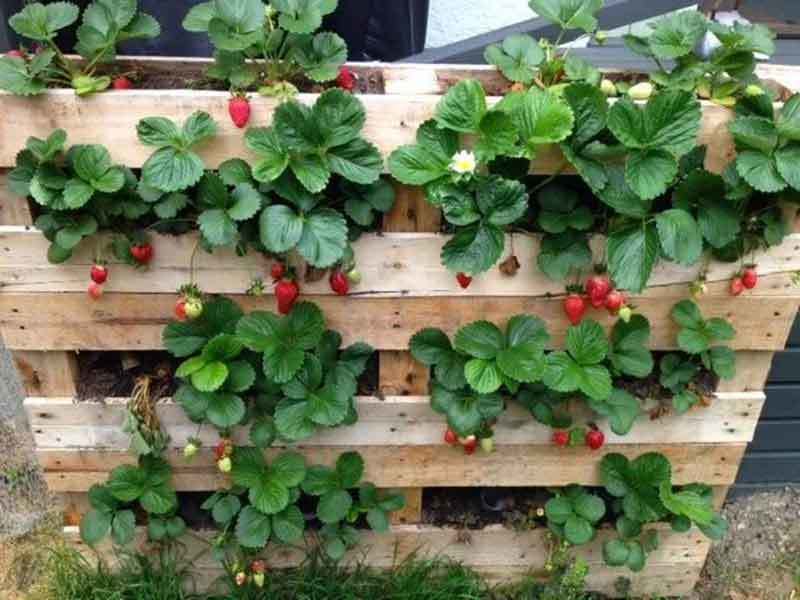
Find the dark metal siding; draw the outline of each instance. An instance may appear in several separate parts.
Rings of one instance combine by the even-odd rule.
[[[786,350],[775,355],[766,388],[767,400],[754,438],[742,463],[734,493],[739,494],[791,484],[800,484],[800,317],[793,327]]]

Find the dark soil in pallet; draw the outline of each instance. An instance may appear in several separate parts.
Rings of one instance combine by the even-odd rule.
[[[173,377],[177,362],[166,352],[83,352],[78,354],[79,376],[77,394],[79,400],[94,400],[112,397],[129,397],[133,392],[137,379],[144,376],[150,377],[150,396],[153,401],[173,395],[178,385]]]
[[[544,488],[426,488],[423,492],[422,522],[440,527],[446,526],[478,530],[490,525],[501,524],[514,528],[529,528],[545,525],[545,520],[537,515],[537,511],[544,508],[545,503],[552,495]]]

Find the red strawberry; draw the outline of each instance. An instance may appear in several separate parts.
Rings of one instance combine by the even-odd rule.
[[[448,427],[445,432],[444,438],[444,442],[450,445],[454,445],[458,442],[458,438],[456,434],[453,430]]]
[[[133,84],[127,77],[121,76],[114,79],[112,83],[112,88],[115,90],[124,90],[133,89]]]
[[[558,446],[563,447],[567,446],[569,442],[569,435],[567,431],[558,430],[554,431],[552,439],[554,443]]]
[[[245,96],[236,96],[231,98],[228,106],[229,114],[234,124],[239,128],[244,128],[250,119],[251,109],[249,101]]]
[[[622,307],[625,303],[625,298],[623,294],[617,290],[612,290],[606,297],[605,302],[605,306],[609,313],[613,315],[617,314]]]
[[[463,443],[463,447],[465,455],[470,455],[474,454],[478,446],[478,442],[476,436],[470,435]]]
[[[355,89],[357,77],[353,71],[346,67],[341,67],[336,81],[338,87],[347,91],[351,92]]]
[[[214,448],[215,457],[218,461],[231,455],[233,450],[233,445],[230,439],[226,438],[223,438],[218,441]]]
[[[98,284],[103,284],[107,280],[108,274],[108,269],[103,265],[96,264],[91,267],[90,274],[92,281]]]
[[[586,445],[593,450],[597,450],[603,446],[605,442],[605,438],[604,434],[600,431],[596,429],[592,429],[587,432],[585,439]]]
[[[98,300],[102,296],[103,292],[103,286],[93,281],[89,283],[87,291],[88,295],[94,300]]]
[[[610,280],[605,275],[592,275],[587,281],[585,287],[586,292],[589,297],[591,303],[594,308],[601,308],[611,288]]]
[[[281,262],[277,261],[272,263],[271,270],[271,276],[273,281],[277,281],[283,278],[285,274],[285,265]]]
[[[458,272],[456,276],[457,281],[461,288],[464,289],[468,288],[471,283],[473,278],[462,272]]]
[[[349,288],[349,283],[345,274],[338,270],[336,270],[330,275],[329,282],[331,289],[338,295],[342,296],[347,295]]]
[[[131,254],[136,262],[142,265],[148,264],[152,259],[154,251],[152,246],[148,242],[143,244],[133,245],[131,248]]]
[[[579,324],[583,317],[586,311],[586,304],[584,298],[577,294],[574,293],[569,295],[564,299],[563,308],[568,318],[573,325]]]
[[[751,289],[755,288],[758,282],[758,275],[755,267],[747,267],[742,273],[741,277],[742,283],[746,289]]]
[[[288,314],[292,308],[299,295],[299,288],[296,282],[292,280],[281,280],[275,287],[275,294],[278,304],[278,309],[281,314]]]
[[[743,292],[745,287],[742,278],[737,276],[732,279],[729,286],[729,291],[730,295],[735,296],[741,295]]]
[[[186,312],[186,301],[184,298],[180,298],[176,303],[174,311],[176,318],[180,321],[185,321],[187,317]]]
[[[21,50],[15,49],[8,51],[6,55],[10,57],[12,57],[19,58],[24,60],[26,57],[24,53]]]

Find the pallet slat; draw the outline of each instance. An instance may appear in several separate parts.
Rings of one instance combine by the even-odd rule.
[[[444,556],[460,562],[487,576],[493,582],[509,581],[530,572],[542,569],[548,554],[547,532],[544,528],[518,532],[498,526],[489,526],[481,530],[471,531],[427,526],[395,525],[389,534],[376,534],[364,530],[360,545],[343,559],[345,565],[363,560],[365,550],[370,566],[389,569],[411,555],[422,557]],[[663,525],[657,525],[661,542],[658,549],[649,555],[646,569],[637,574],[605,566],[602,559],[602,543],[614,533],[608,528],[601,530],[594,541],[575,550],[589,565],[588,590],[618,595],[614,585],[617,578],[623,576],[631,580],[633,594],[648,594],[652,592],[679,594],[689,592],[709,546],[708,541],[696,530],[686,534],[676,534]],[[184,538],[188,556],[199,556],[192,564],[204,586],[221,573],[219,565],[205,552],[210,533],[200,531]],[[304,550],[276,547],[269,552],[268,563],[273,570],[298,566],[306,557]],[[64,529],[67,542],[80,549],[89,550],[80,540],[77,528],[69,527]],[[137,546],[145,551],[147,545],[141,528],[137,533]],[[100,546],[101,554],[107,548]]]
[[[150,294],[144,302],[140,294],[107,294],[98,302],[89,302],[84,294],[59,294],[56,303],[49,294],[0,293],[0,329],[7,347],[14,350],[154,350],[163,348],[161,337],[164,326],[173,318],[176,295]],[[331,297],[306,295],[304,299],[318,304],[325,314],[327,326],[341,332],[345,345],[361,340],[380,350],[406,350],[411,336],[423,327],[439,327],[451,335],[466,323],[482,319],[502,324],[512,315],[524,313],[539,316],[547,323],[553,347],[562,347],[569,322],[564,318],[561,299],[470,297],[410,298],[400,301],[390,298]],[[698,301],[705,317],[724,317],[733,322],[738,332],[730,345],[735,349],[774,351],[783,349],[798,306],[798,299],[791,297],[764,298],[746,295],[735,299],[709,296]],[[644,297],[636,301],[637,309],[649,319],[651,324],[650,348],[667,350],[676,348],[677,330],[669,315],[678,298]],[[247,312],[255,310],[277,310],[272,295],[265,297],[234,296],[234,300]],[[604,311],[592,311],[587,314],[608,329],[616,321]],[[768,320],[752,318],[766,310],[772,314]]]
[[[646,411],[626,436],[612,434],[605,419],[597,419],[579,402],[572,411],[578,423],[586,419],[595,420],[607,436],[607,445],[614,446],[634,444],[747,443],[752,439],[765,398],[763,392],[720,393],[709,407],[698,407],[683,415],[668,415],[653,421]],[[382,399],[363,397],[358,399],[359,422],[351,426],[319,430],[313,437],[296,444],[302,448],[329,447],[356,448],[374,446],[398,447],[429,446],[443,443],[444,418],[432,410],[427,396],[401,396]],[[71,398],[28,398],[24,404],[37,447],[41,449],[80,449],[94,451],[112,450],[123,451],[129,447],[129,434],[122,430],[127,404],[126,399],[112,399],[106,402],[73,402]],[[539,423],[521,406],[511,402],[495,427],[496,442],[504,448],[519,446],[531,449],[551,445],[551,429]],[[156,405],[162,428],[170,435],[172,448],[181,449],[191,437],[199,437],[205,446],[213,446],[219,439],[217,431],[210,427],[200,428],[188,419],[181,406],[169,401]],[[240,427],[233,434],[238,445],[248,445],[248,428]]]
[[[624,454],[632,459],[646,452],[662,452],[673,464],[673,480],[677,485],[698,482],[714,485],[729,485],[735,481],[739,463],[747,444],[632,444],[607,447],[599,452],[577,447],[565,450],[551,446],[497,446],[497,452],[490,455],[466,456],[454,449],[449,452],[440,443],[432,446],[363,446],[358,449],[366,463],[365,479],[382,488],[498,486],[562,486],[574,483],[585,485],[599,485],[599,464],[605,453],[614,451]],[[115,466],[134,463],[134,458],[126,452],[47,449],[38,449],[37,454],[50,490],[56,492],[86,492],[93,484],[104,483]],[[211,452],[204,448],[189,466],[178,450],[168,452],[167,459],[173,465],[175,488],[182,491],[208,491],[226,485],[226,479],[216,470]],[[310,464],[333,464],[341,452],[341,447],[308,446],[300,449]],[[269,450],[267,456],[274,456],[276,450]]]
[[[477,277],[466,291],[461,289],[454,276],[441,262],[441,249],[451,236],[435,233],[403,233],[365,234],[353,244],[363,281],[352,290],[352,295],[365,298],[384,297],[402,298],[439,296],[544,297],[564,294],[565,284],[548,278],[533,264],[539,251],[541,235],[507,234],[504,258],[514,252],[523,265],[516,276],[508,277],[495,268]],[[85,292],[88,271],[102,242],[92,238],[78,246],[72,258],[65,264],[55,265],[47,261],[48,241],[36,230],[14,226],[0,226],[0,288],[5,293]],[[155,257],[146,270],[111,262],[105,293],[172,293],[189,280],[191,259],[197,243],[196,233],[178,236],[153,235]],[[207,293],[242,294],[249,288],[254,277],[263,277],[269,270],[272,260],[254,251],[241,258],[233,249],[221,248],[210,254],[201,251],[194,257],[194,281]],[[800,233],[787,236],[780,246],[756,253],[751,260],[758,265],[760,283],[747,297],[798,295],[790,277],[800,269]],[[697,279],[703,267],[702,262],[688,268],[662,260],[656,267],[646,290],[636,297],[687,297],[689,284]],[[728,282],[740,269],[740,264],[712,261],[707,268],[708,296],[728,296]],[[334,295],[325,279],[314,283],[301,283],[304,294]],[[595,236],[592,241],[596,262],[602,262],[606,241],[600,236]]]

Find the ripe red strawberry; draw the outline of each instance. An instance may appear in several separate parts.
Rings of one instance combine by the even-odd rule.
[[[565,297],[563,305],[564,311],[572,324],[575,325],[579,324],[583,317],[587,309],[585,301],[580,295],[573,293]]]
[[[133,245],[131,248],[131,254],[136,262],[142,265],[148,264],[152,259],[154,251],[152,245],[148,243]]]
[[[552,439],[554,443],[558,446],[563,447],[567,446],[569,442],[569,435],[567,431],[559,430],[554,431]]]
[[[476,436],[470,435],[463,443],[463,447],[465,455],[470,455],[474,454],[478,446],[478,442]]]
[[[94,300],[98,300],[102,296],[103,292],[103,286],[93,281],[89,283],[87,291],[88,295]]]
[[[103,284],[107,280],[108,274],[108,269],[103,265],[96,264],[91,267],[90,274],[92,281],[98,284]]]
[[[342,296],[347,295],[349,288],[349,283],[345,274],[338,270],[337,270],[330,274],[329,282],[331,289],[338,295]]]
[[[743,292],[745,287],[742,278],[737,276],[732,279],[729,286],[729,291],[730,295],[735,296],[741,295]]]
[[[617,314],[622,307],[625,303],[625,298],[623,294],[617,290],[612,290],[607,296],[605,300],[605,306],[609,313],[613,315]]]
[[[605,442],[605,438],[604,434],[600,431],[596,429],[592,429],[587,432],[585,439],[586,445],[593,450],[597,450],[603,446]]]
[[[281,314],[288,314],[292,308],[299,295],[299,288],[296,282],[292,280],[281,280],[275,287],[275,294],[278,304],[278,309]]]
[[[6,55],[10,57],[20,58],[24,60],[26,57],[24,53],[20,50],[16,49],[11,49],[13,50],[8,51]]]
[[[244,96],[235,96],[230,99],[228,106],[229,114],[234,124],[239,128],[244,128],[247,124],[249,122],[251,111],[249,100]]]
[[[746,289],[751,289],[755,288],[758,282],[758,275],[755,267],[747,267],[742,273],[741,277],[742,283]]]
[[[607,296],[611,290],[611,284],[609,278],[603,275],[593,275],[586,281],[585,289],[591,303],[594,308],[601,308]]]
[[[341,67],[336,81],[338,87],[344,90],[351,92],[355,89],[357,77],[353,71],[346,67]]]
[[[468,288],[471,283],[473,278],[462,272],[458,272],[456,276],[457,281],[461,288],[464,289]]]
[[[272,263],[271,270],[271,276],[273,281],[277,281],[283,278],[285,274],[285,264],[279,261],[277,261]]]
[[[180,298],[176,303],[174,311],[176,318],[180,321],[184,321],[187,319],[186,310],[186,301],[184,298]]]
[[[220,460],[231,455],[233,450],[233,445],[230,439],[226,438],[222,438],[217,443],[214,448],[214,452],[216,460]]]
[[[124,90],[133,89],[133,84],[127,77],[121,76],[114,79],[112,83],[112,88],[115,90]]]
[[[445,432],[444,437],[444,442],[450,445],[455,445],[458,441],[458,436],[453,430],[448,427]]]

